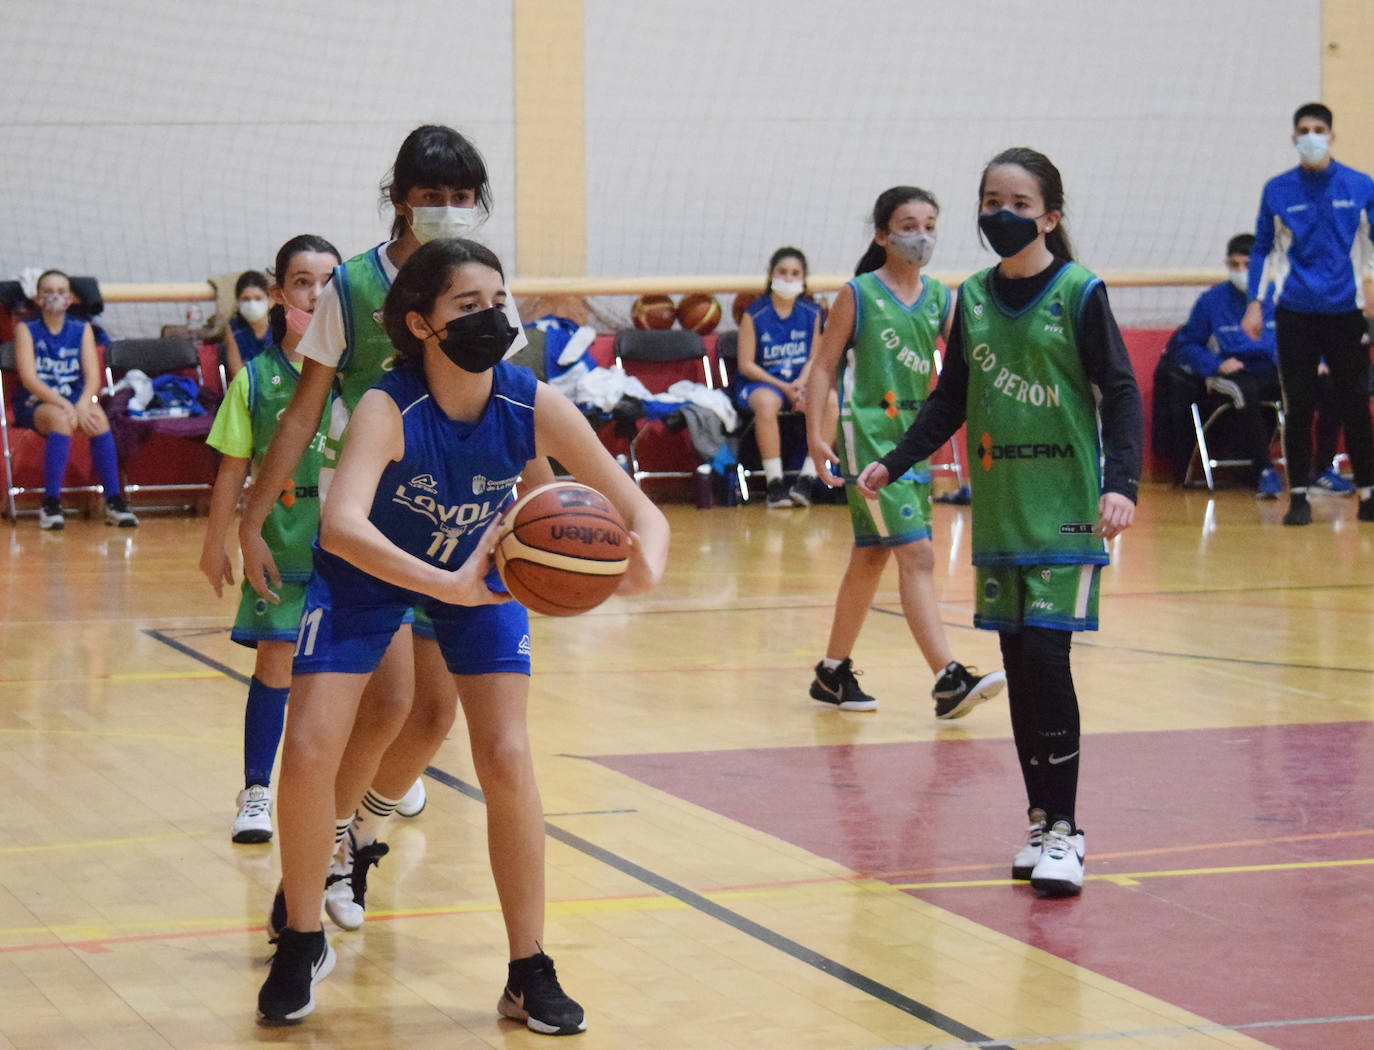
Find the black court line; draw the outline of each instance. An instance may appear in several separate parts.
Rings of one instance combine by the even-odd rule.
[[[1013,1050],[982,1033],[896,990],[852,969],[693,891],[571,832],[546,822],[546,832],[550,837],[643,883],[660,893],[674,899],[867,994],[956,1038],[992,1050]],[[425,771],[431,778],[479,802],[485,802],[481,789],[432,766]]]
[[[145,629],[142,633],[199,662],[219,672],[229,678],[245,686],[249,684],[251,679],[240,672],[201,653],[197,650],[173,638],[158,629]]]
[[[568,831],[546,822],[546,832],[550,837],[643,883],[660,893],[670,897],[899,1010],[953,1037],[989,1050],[1014,1050],[1010,1046],[996,1042],[984,1034],[898,991],[848,967],[654,872]],[[144,634],[205,665],[243,684],[248,684],[249,678],[155,629],[145,629]],[[480,789],[432,765],[425,770],[426,776],[484,805],[485,799]]]

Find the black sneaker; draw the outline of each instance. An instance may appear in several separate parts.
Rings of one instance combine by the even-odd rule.
[[[557,978],[553,960],[541,951],[532,956],[510,962],[508,966],[508,980],[498,1004],[498,1011],[503,1017],[524,1022],[529,1029],[537,1033],[549,1035],[572,1035],[586,1030],[586,1023],[583,1008],[563,991]]]
[[[1357,509],[1357,520],[1367,522],[1374,522],[1374,495],[1373,496],[1360,500]]]
[[[279,884],[273,900],[266,927],[269,943],[275,944],[279,939],[282,931],[286,929],[288,922],[284,888]]]
[[[1311,524],[1312,518],[1310,505],[1305,497],[1300,499],[1295,497],[1291,499],[1289,507],[1282,520],[1284,526],[1302,526]]]
[[[813,477],[808,475],[799,475],[794,481],[788,492],[789,498],[793,505],[800,507],[809,507],[813,501]]]
[[[985,674],[954,661],[947,665],[932,689],[932,696],[936,703],[935,712],[937,719],[954,719],[964,717],[978,704],[1000,692],[1005,685],[1005,674],[1000,670]]]
[[[116,495],[106,501],[105,521],[107,525],[113,525],[121,527],[136,527],[139,523],[122,495]]]
[[[40,529],[51,531],[59,531],[63,529],[65,523],[59,499],[44,499],[39,510],[38,520]]]
[[[277,950],[271,961],[271,970],[259,993],[257,1014],[259,1023],[265,1025],[289,1025],[298,1023],[314,1009],[313,987],[333,970],[336,957],[322,930],[309,933],[301,933],[285,927],[280,932]]]
[[[846,658],[833,670],[826,668],[823,661],[815,666],[815,677],[810,687],[810,696],[814,699],[831,704],[842,710],[871,711],[878,709],[878,701],[859,687],[856,676],[863,672],[854,671],[851,658]]]
[[[779,479],[767,481],[766,492],[766,506],[770,508],[791,508],[794,504],[789,492],[785,479]]]

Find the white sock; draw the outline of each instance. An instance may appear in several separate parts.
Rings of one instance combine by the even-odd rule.
[[[829,658],[825,658],[821,661],[824,668],[828,670],[836,670],[843,661]]]
[[[804,461],[800,470],[801,477],[813,477],[817,476],[817,468],[812,458],[809,455]]]
[[[783,476],[781,457],[772,457],[763,459],[764,472],[767,481],[771,482],[781,480]]]
[[[1374,496],[1374,486],[1366,486],[1358,489],[1358,498],[1361,500],[1367,500]]]
[[[395,812],[400,800],[386,798],[370,788],[365,795],[352,823],[353,831],[356,845],[360,847],[375,843],[386,820]]]

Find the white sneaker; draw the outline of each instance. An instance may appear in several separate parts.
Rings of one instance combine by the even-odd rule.
[[[427,803],[427,793],[422,775],[414,783],[399,802],[396,810],[397,814],[405,818],[413,818],[419,815],[424,809]]]
[[[1042,857],[1034,866],[1030,877],[1032,887],[1043,896],[1057,897],[1077,895],[1081,892],[1085,851],[1084,834],[1081,830],[1075,830],[1067,821],[1059,820],[1044,832]]]
[[[1043,810],[1034,809],[1029,812],[1030,823],[1027,836],[1027,841],[1015,855],[1012,866],[1012,878],[1018,880],[1030,880],[1033,869],[1041,858],[1043,851],[1043,837],[1046,825],[1046,815]]]
[[[41,530],[58,531],[63,529],[65,523],[60,501],[55,499],[45,499],[39,508],[38,521]]]
[[[356,846],[351,830],[341,844],[332,862],[327,880],[324,907],[331,920],[343,930],[357,930],[365,920],[365,902],[369,869],[390,851],[387,843],[377,842],[361,847]]]
[[[236,843],[264,843],[270,841],[273,835],[271,816],[272,796],[268,787],[255,784],[238,793],[237,800],[239,811],[232,827],[232,841]]]

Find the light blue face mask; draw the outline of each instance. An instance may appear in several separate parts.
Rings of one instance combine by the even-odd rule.
[[[1295,145],[1298,153],[1303,164],[1307,166],[1317,166],[1326,158],[1329,152],[1329,141],[1327,135],[1316,133],[1308,133],[1298,136]]]

